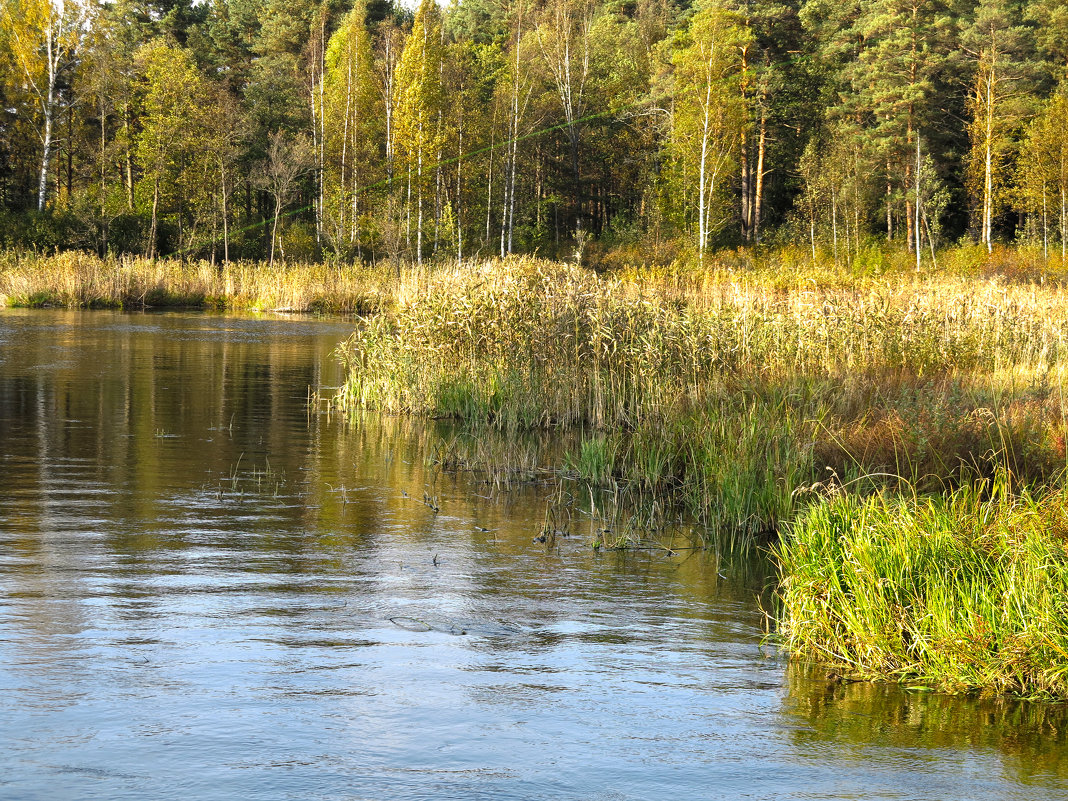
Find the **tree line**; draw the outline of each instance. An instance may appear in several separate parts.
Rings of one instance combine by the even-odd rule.
[[[413,259],[533,252],[554,256],[580,255],[589,245],[685,251],[701,258],[710,248],[762,243],[802,243],[847,258],[884,239],[922,258],[947,241],[968,237],[991,248],[998,241],[1027,241],[1064,255],[1068,233],[1068,2],[1057,0],[457,0],[447,8],[425,0],[414,11],[387,0],[5,0],[0,9],[0,245],[210,258]]]

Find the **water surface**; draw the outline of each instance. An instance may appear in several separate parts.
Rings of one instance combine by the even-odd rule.
[[[309,319],[11,310],[0,312],[0,730],[2,799],[989,799],[1068,798],[1068,750],[1063,707],[961,700],[865,684],[833,685],[762,646],[763,618],[756,599],[767,577],[759,560],[725,560],[692,551],[596,553],[581,535],[547,546],[532,542],[544,519],[547,498],[536,488],[502,492],[468,474],[440,474],[427,464],[441,433],[437,425],[371,417],[350,426],[308,409],[309,392],[341,380],[330,352],[353,324]]]

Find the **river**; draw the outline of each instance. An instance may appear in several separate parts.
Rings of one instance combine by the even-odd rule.
[[[309,392],[337,385],[341,377],[331,352],[353,323],[273,316],[0,310],[0,748],[0,799],[54,801],[66,799],[604,799],[1051,799],[1068,797],[1068,717],[1063,706],[952,698],[879,685],[831,683],[766,646],[759,597],[770,577],[762,559],[730,559],[696,551],[595,551],[583,535],[538,544],[547,498],[537,487],[502,490],[472,474],[439,472],[429,459],[443,424],[369,416],[351,425],[309,407]]]

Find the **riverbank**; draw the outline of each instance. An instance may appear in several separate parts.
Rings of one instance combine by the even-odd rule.
[[[51,255],[8,253],[0,254],[0,306],[80,308],[122,308],[171,307],[204,308],[240,311],[274,311],[358,314],[374,313],[395,293],[395,276],[387,270],[373,270],[363,265],[279,264],[272,269],[260,262],[232,262],[225,266],[204,261],[154,260],[133,257],[103,258],[75,251]]]
[[[64,305],[108,305],[94,298],[184,298],[224,308],[283,308],[372,312],[340,350],[350,376],[334,403],[347,414],[363,408],[457,419],[471,432],[441,447],[440,464],[526,474],[546,466],[602,491],[601,497],[639,499],[665,519],[683,511],[710,531],[763,546],[777,541],[781,573],[779,624],[783,644],[795,655],[831,662],[842,675],[902,681],[951,690],[1068,697],[1068,648],[1051,610],[1068,570],[1052,569],[1041,592],[1015,594],[1021,570],[1034,578],[1062,550],[1056,531],[1044,533],[1039,521],[1063,500],[1066,431],[1064,390],[1068,363],[1068,283],[1062,269],[1015,250],[987,256],[965,249],[942,254],[939,269],[917,272],[904,260],[885,253],[851,265],[815,264],[788,250],[760,258],[731,253],[706,266],[620,268],[602,272],[528,258],[381,271],[370,268],[288,267],[272,273],[262,266],[113,262],[72,255],[7,261],[0,273],[4,293],[22,275],[24,299],[65,299]],[[929,550],[929,569],[952,551],[975,568],[960,587],[945,586],[942,574],[898,571]],[[656,526],[630,523],[603,526],[594,545],[625,545]],[[520,432],[565,431],[567,446],[548,456]],[[946,539],[933,543],[928,523],[935,506],[948,518]],[[1016,548],[1024,508],[1047,510],[1031,514],[1025,549]],[[938,630],[919,633],[938,604],[943,616]],[[985,657],[969,646],[947,647],[984,637]],[[862,564],[867,585],[845,574]],[[549,530],[568,511],[548,510]],[[892,550],[872,557],[872,539]],[[1011,606],[1015,617],[990,617]]]
[[[1059,697],[1068,695],[1068,642],[1052,622],[1068,570],[1054,569],[1035,592],[1017,592],[1015,577],[1025,572],[1037,583],[1047,556],[1064,552],[1055,536],[1042,539],[1041,513],[1030,513],[1031,533],[1019,549],[1020,508],[1046,509],[1059,494],[1065,465],[1065,381],[1068,364],[1068,292],[1059,280],[1035,281],[1025,274],[893,271],[877,274],[830,271],[797,274],[737,268],[624,270],[601,276],[575,267],[525,259],[439,272],[416,291],[401,293],[390,311],[369,321],[341,348],[350,376],[336,402],[348,412],[362,407],[463,419],[476,430],[510,433],[541,428],[572,431],[576,442],[557,467],[596,486],[631,490],[664,505],[669,499],[715,532],[767,542],[780,537],[782,643],[795,655],[832,662],[843,675],[913,682],[949,691],[983,691]],[[889,557],[864,560],[870,540],[886,540],[900,565],[923,551],[931,568],[949,551],[976,567],[952,588],[918,571],[906,583]],[[933,543],[924,515],[930,503],[949,514],[957,531]],[[895,620],[897,639],[881,654],[871,641],[885,620]],[[919,627],[938,604],[940,625],[922,639],[903,635]],[[820,523],[851,505],[862,510],[840,528]],[[865,586],[844,583],[841,574],[866,563]],[[983,505],[994,481],[1003,507]],[[883,609],[864,595],[873,587],[883,592]],[[822,593],[828,584],[838,588],[833,610]],[[985,655],[971,652],[969,636],[983,639]],[[873,534],[868,520],[881,507],[884,518]],[[1012,605],[1013,617],[995,621],[990,616]],[[872,608],[868,620],[851,611],[866,604]],[[814,537],[835,547],[806,545]]]
[[[362,407],[456,418],[506,431],[546,427],[583,432],[566,463],[582,478],[642,485],[654,493],[669,494],[712,529],[727,532],[768,533],[793,516],[807,497],[831,486],[889,486],[924,491],[956,486],[1004,468],[1020,482],[1052,480],[1065,465],[1063,387],[1068,358],[1068,292],[1061,286],[947,274],[785,276],[774,271],[704,270],[633,270],[600,275],[574,267],[525,259],[440,271],[412,292],[399,291],[395,307],[363,326],[341,350],[351,375],[337,402],[345,411]]]

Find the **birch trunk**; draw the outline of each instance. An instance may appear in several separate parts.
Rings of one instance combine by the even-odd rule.
[[[708,152],[709,140],[711,133],[711,123],[710,119],[713,59],[714,50],[709,57],[706,75],[706,90],[702,122],[702,135],[698,182],[699,188],[698,219],[698,249],[699,261],[703,263],[704,255],[707,239],[707,225],[706,192]]]
[[[765,172],[764,168],[766,151],[767,125],[766,107],[762,104],[761,108],[760,127],[758,139],[757,165],[756,169],[752,224],[753,228],[753,237],[756,244],[760,244],[761,238],[760,232],[764,178]]]
[[[52,129],[55,106],[55,92],[58,66],[57,59],[57,44],[54,40],[54,24],[50,19],[46,33],[47,79],[47,87],[42,102],[42,108],[44,119],[44,126],[42,134],[42,158],[39,175],[37,209],[40,213],[44,210],[47,198],[47,190],[48,174],[51,157],[52,141]]]

